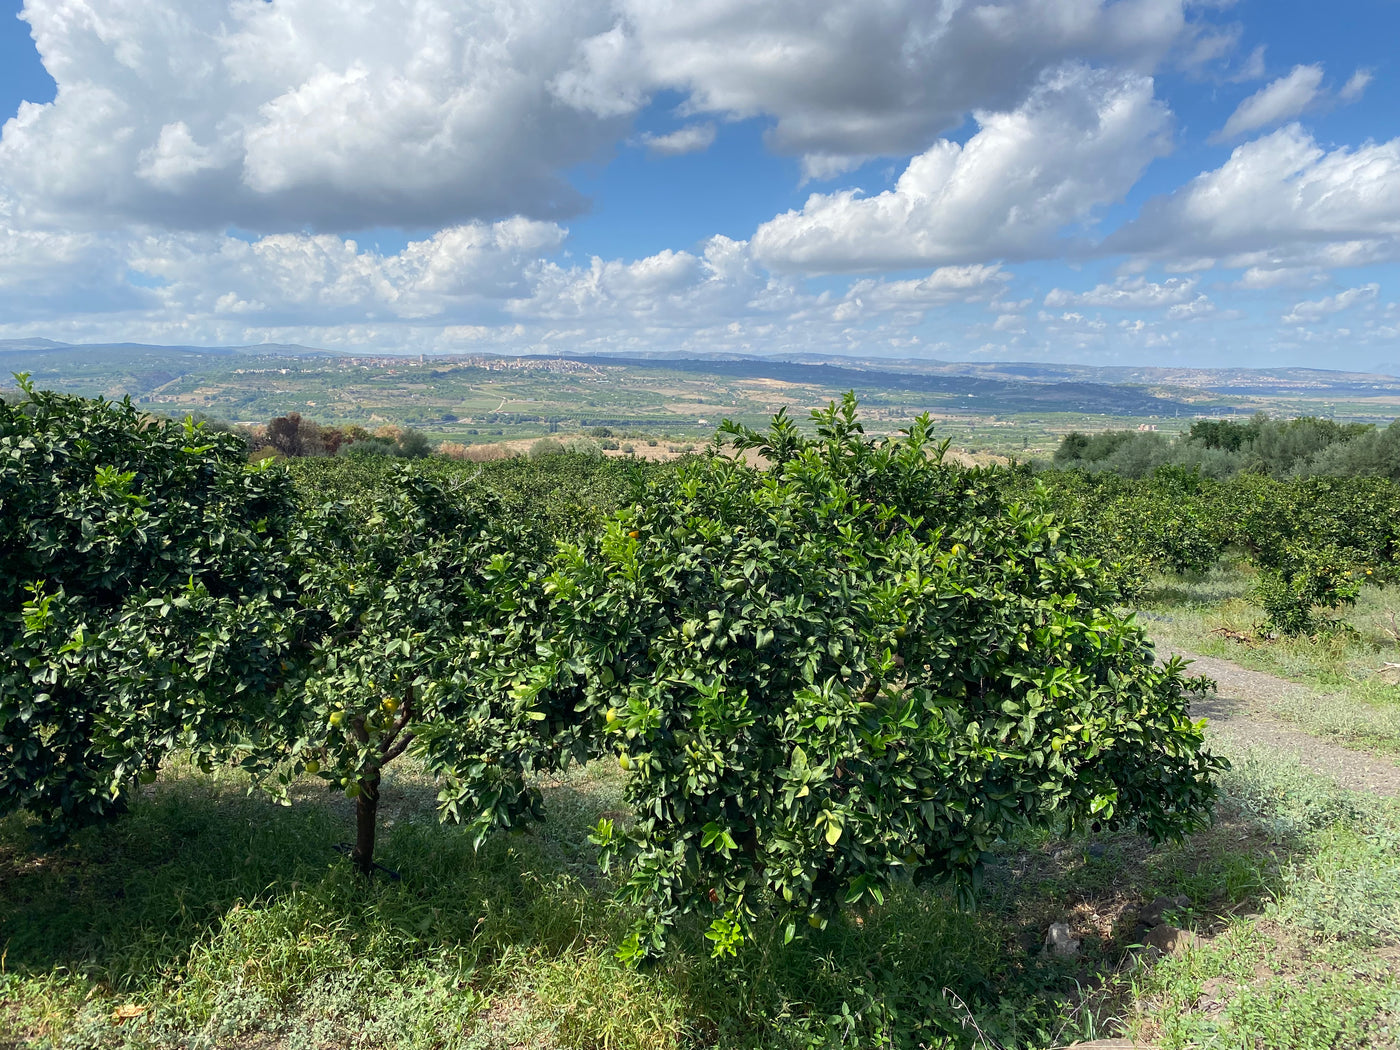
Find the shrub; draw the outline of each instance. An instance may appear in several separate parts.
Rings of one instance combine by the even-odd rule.
[[[271,462],[248,464],[244,443],[235,436],[142,415],[132,405],[36,391],[26,381],[23,402],[0,405],[0,640],[6,656],[0,679],[0,815],[24,807],[38,816],[53,837],[120,812],[136,778],[152,776],[163,754],[178,746],[203,758],[233,735],[281,679],[287,625],[296,612],[284,554],[294,523],[294,492],[285,471]]]
[[[1040,497],[1021,504],[1007,498],[1002,473],[946,465],[924,417],[900,441],[866,441],[850,396],[815,416],[818,438],[806,439],[782,412],[765,435],[726,422],[719,430],[740,451],[757,450],[771,466],[762,472],[721,454],[696,458],[613,521],[598,540],[569,547],[546,586],[555,595],[555,648],[572,652],[555,685],[581,690],[581,708],[612,735],[637,821],[627,828],[604,819],[593,833],[605,861],[625,864],[624,895],[648,911],[621,954],[634,959],[663,945],[665,928],[683,911],[708,912],[716,952],[732,951],[759,910],[775,906],[786,913],[789,938],[804,922],[822,926],[836,907],[878,902],[895,881],[950,878],[968,895],[994,842],[1029,830],[1133,821],[1158,838],[1176,836],[1203,821],[1215,790],[1200,728],[1190,721],[1180,663],[1157,668],[1143,630],[1111,610],[1117,593]]]
[[[529,454],[532,458],[539,459],[544,457],[563,453],[565,449],[562,443],[552,438],[540,438],[531,445]]]
[[[1290,544],[1276,561],[1275,566],[1261,570],[1252,595],[1266,613],[1266,619],[1260,628],[1290,636],[1313,634],[1325,627],[1336,626],[1340,623],[1319,610],[1337,610],[1353,606],[1360,593],[1359,577],[1342,551],[1331,545],[1318,548]]]

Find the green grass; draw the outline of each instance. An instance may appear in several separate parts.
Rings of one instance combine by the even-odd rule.
[[[961,912],[938,889],[908,889],[784,948],[778,928],[762,929],[730,964],[710,960],[699,928],[683,926],[664,961],[639,971],[626,969],[611,954],[631,922],[594,866],[583,829],[620,805],[618,773],[594,765],[547,785],[549,820],[536,834],[495,838],[476,854],[461,831],[435,822],[431,785],[408,767],[387,784],[382,862],[402,873],[402,882],[359,880],[332,847],[350,834],[345,801],[310,790],[288,809],[246,795],[237,777],[182,768],[164,775],[123,820],[45,856],[32,852],[23,820],[0,822],[0,1047],[182,1048],[799,1047],[829,1046],[1046,1047],[1130,1029],[1172,1047],[1200,1046],[1199,1032],[1224,1032],[1220,1046],[1320,1047],[1314,1036],[1278,1027],[1277,1017],[1325,1012],[1340,1023],[1335,1045],[1377,1046],[1396,1006],[1395,946],[1400,935],[1400,810],[1355,798],[1271,761],[1245,756],[1227,776],[1217,825],[1179,845],[1154,848],[1132,833],[1008,845],[990,868],[978,910]],[[1200,948],[1147,969],[1135,963],[1133,909],[1161,893],[1191,898],[1182,920],[1214,936]],[[1246,985],[1221,1011],[1193,1007],[1200,984],[1223,973]],[[1040,947],[1047,925],[1068,920],[1084,946],[1076,959],[1052,957]],[[116,1024],[113,1011],[129,1004],[145,1013]]]
[[[1334,629],[1312,637],[1266,638],[1255,628],[1264,618],[1263,610],[1249,601],[1250,575],[1236,566],[1224,566],[1198,578],[1169,577],[1158,580],[1141,601],[1144,622],[1157,642],[1224,659],[1309,686],[1314,695],[1280,700],[1276,713],[1297,723],[1306,731],[1389,753],[1400,753],[1400,676],[1384,665],[1400,662],[1400,645],[1393,631],[1400,630],[1400,586],[1365,586],[1355,607],[1342,613],[1350,629]]]
[[[1129,1027],[1164,1050],[1183,1048],[1336,1050],[1395,1045],[1400,1028],[1400,974],[1396,946],[1400,939],[1400,804],[1349,794],[1280,761],[1275,754],[1255,753],[1244,756],[1226,778],[1232,802],[1250,813],[1253,826],[1278,842],[1295,844],[1278,869],[1281,875],[1258,914],[1232,918],[1202,947],[1127,976],[1127,991],[1134,1004]]]

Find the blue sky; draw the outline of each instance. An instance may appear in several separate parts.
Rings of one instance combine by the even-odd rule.
[[[1359,0],[1338,5],[1190,0],[689,0],[364,0],[248,0],[136,5],[96,0],[4,0],[0,20],[0,336],[206,344],[276,342],[408,352],[724,351],[1123,364],[1287,366],[1400,370],[1400,36],[1400,0]]]

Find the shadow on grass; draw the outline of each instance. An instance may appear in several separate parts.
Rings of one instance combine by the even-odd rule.
[[[1159,894],[1187,894],[1200,923],[1258,906],[1299,850],[1225,811],[1222,823],[1180,846],[1154,850],[1134,834],[1007,848],[990,869],[982,904],[975,913],[960,911],[940,889],[900,889],[885,906],[847,916],[786,946],[778,926],[763,927],[735,960],[712,960],[699,922],[683,922],[665,959],[640,973],[624,969],[611,954],[632,923],[592,865],[582,830],[618,803],[617,784],[605,778],[556,784],[547,790],[552,821],[536,834],[491,839],[478,854],[461,831],[411,811],[412,784],[384,837],[381,860],[404,875],[400,883],[360,880],[332,847],[348,836],[348,807],[311,798],[285,809],[198,777],[161,784],[115,826],[88,830],[61,851],[35,858],[19,820],[0,823],[0,945],[12,983],[28,981],[32,999],[61,973],[75,1003],[136,998],[155,1004],[171,1034],[169,1045],[217,1022],[219,1032],[261,1025],[277,1032],[311,1011],[342,1018],[326,1045],[359,1046],[366,1018],[383,1016],[385,989],[416,989],[427,998],[401,1006],[401,1026],[376,1036],[384,1046],[417,1045],[399,1034],[429,1015],[466,1037],[502,1004],[561,1046],[973,1046],[979,1030],[1011,1047],[1062,1044],[1102,1028],[1104,1018],[1080,1009],[1081,993],[1119,966],[1133,937],[1132,908]],[[1068,920],[1084,948],[1072,959],[1042,950],[1046,926]]]
[[[1139,604],[1149,608],[1159,608],[1169,606],[1184,606],[1194,608],[1215,607],[1223,602],[1248,598],[1253,582],[1252,576],[1234,567],[1217,567],[1203,574],[1165,575],[1157,577],[1150,582],[1139,597]]]

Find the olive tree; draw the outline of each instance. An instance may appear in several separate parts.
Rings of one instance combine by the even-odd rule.
[[[720,430],[737,450],[757,450],[768,466],[752,468],[717,447],[653,488],[594,540],[567,547],[547,585],[555,599],[556,648],[573,653],[561,676],[581,683],[581,705],[613,743],[636,819],[626,826],[604,819],[593,833],[604,860],[625,865],[624,895],[647,913],[620,954],[634,959],[661,947],[666,928],[682,911],[706,912],[716,952],[733,951],[760,910],[778,908],[791,938],[800,920],[821,927],[840,906],[877,902],[899,880],[952,879],[966,897],[996,843],[1029,830],[1132,822],[1158,839],[1179,835],[1204,820],[1213,797],[1213,759],[1187,709],[1188,680],[1177,660],[1159,668],[1143,630],[1113,608],[1116,592],[1097,561],[1077,553],[1075,535],[1034,495],[1014,503],[997,472],[950,466],[922,418],[899,440],[867,440],[850,397],[815,416],[817,436],[809,439],[782,413],[763,435],[727,422]]]

